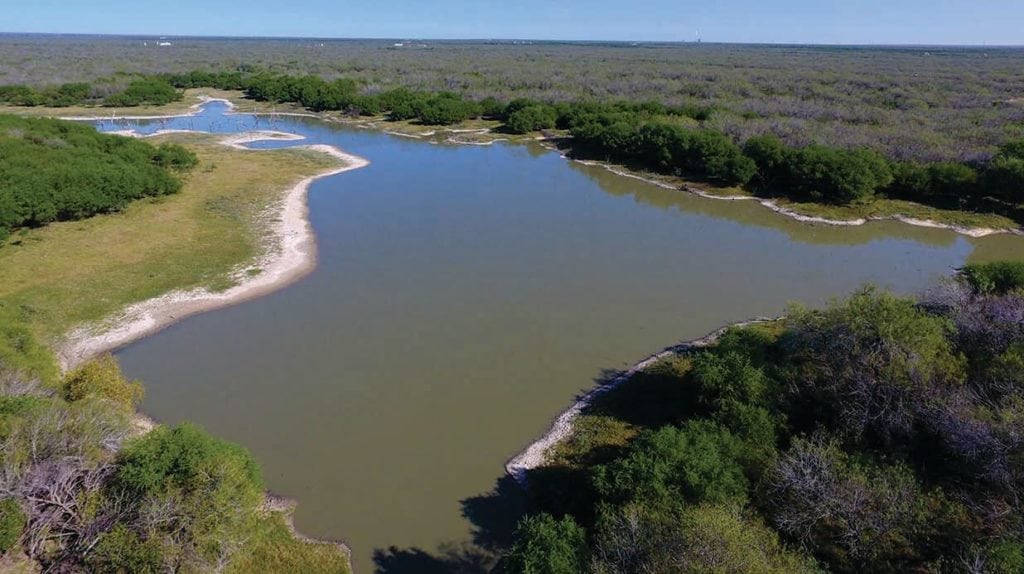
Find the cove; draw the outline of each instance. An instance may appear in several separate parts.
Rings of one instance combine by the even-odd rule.
[[[188,319],[118,352],[125,372],[146,382],[145,412],[164,424],[193,419],[216,435],[246,445],[262,464],[269,489],[299,501],[295,524],[305,534],[348,541],[358,573],[374,570],[373,552],[391,547],[435,552],[440,546],[469,540],[479,521],[472,499],[493,489],[506,460],[543,432],[558,413],[609,371],[621,369],[664,347],[747,317],[782,314],[791,300],[816,306],[870,281],[903,293],[916,292],[963,263],[975,250],[1020,251],[1022,238],[966,238],[950,232],[887,222],[852,228],[807,225],[777,215],[753,203],[702,199],[571,162],[536,145],[445,146],[297,117],[265,118],[227,114],[224,105],[210,104],[197,116],[131,123],[139,132],[181,128],[229,133],[268,128],[307,136],[302,142],[259,142],[254,148],[325,142],[368,159],[369,167],[316,181],[309,191],[310,216],[319,244],[318,268],[304,280],[266,297]],[[400,572],[393,554],[378,557],[378,571]],[[123,122],[103,121],[99,129],[125,129]]]

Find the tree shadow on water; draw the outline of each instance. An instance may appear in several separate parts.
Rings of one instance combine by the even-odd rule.
[[[419,548],[401,549],[393,546],[385,550],[378,549],[374,551],[373,559],[376,574],[488,574],[496,561],[493,556],[469,543],[441,545],[434,554]]]
[[[472,525],[471,541],[455,542],[440,545],[436,551],[430,552],[421,548],[404,548],[392,547],[374,550],[373,559],[376,574],[486,574],[491,572],[500,557],[510,544],[516,525],[525,512],[525,493],[511,477],[505,476],[496,481],[495,487],[490,491],[461,501],[462,514]]]

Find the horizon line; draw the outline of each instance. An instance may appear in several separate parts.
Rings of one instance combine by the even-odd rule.
[[[76,36],[117,38],[198,39],[253,40],[305,40],[328,41],[424,41],[447,42],[519,42],[574,43],[656,44],[702,45],[772,46],[841,47],[912,48],[1024,48],[1024,43],[1016,44],[965,43],[959,44],[925,43],[835,43],[775,41],[737,41],[687,40],[569,39],[512,37],[427,37],[393,36],[340,37],[322,36],[258,35],[240,35],[125,33],[0,31],[0,36]]]

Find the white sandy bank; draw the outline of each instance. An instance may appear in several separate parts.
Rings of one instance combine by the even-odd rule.
[[[365,167],[370,161],[328,145],[306,145],[288,149],[308,149],[328,154],[343,161],[346,165],[301,180],[286,192],[278,208],[279,212],[268,230],[266,252],[251,267],[259,268],[259,272],[251,276],[240,272],[236,275],[237,285],[223,292],[212,292],[205,288],[174,291],[158,297],[132,305],[117,315],[97,323],[85,325],[73,330],[58,347],[58,357],[62,368],[69,369],[98,354],[115,350],[194,314],[235,304],[279,289],[306,275],[316,266],[316,239],[307,217],[308,211],[306,199],[309,186],[317,179]],[[269,140],[302,140],[303,136],[281,132],[253,132],[227,137],[221,141],[225,145],[257,154],[261,151],[243,147],[245,143]]]
[[[695,340],[681,343],[663,350],[637,363],[611,381],[586,393],[555,419],[548,431],[507,462],[505,466],[506,472],[519,484],[523,487],[527,486],[528,472],[544,465],[547,459],[547,452],[555,445],[571,437],[574,420],[579,416],[601,396],[617,388],[630,380],[633,376],[661,360],[697,348],[706,347],[715,343],[728,329],[773,321],[778,319],[763,317],[730,325],[717,330],[710,334]]]

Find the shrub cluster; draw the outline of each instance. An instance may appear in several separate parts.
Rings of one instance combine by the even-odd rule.
[[[182,146],[170,144],[153,145],[136,139],[100,134],[90,126],[58,120],[23,118],[0,114],[0,237],[17,227],[43,225],[54,221],[80,219],[99,213],[119,210],[135,199],[176,193],[182,185],[177,172],[195,165],[198,159]]]
[[[426,125],[450,125],[480,117],[501,120],[505,131],[520,134],[555,128],[571,130],[574,153],[728,185],[751,185],[756,191],[798,200],[837,204],[866,203],[879,196],[897,197],[938,206],[1009,212],[1024,201],[1024,141],[1005,142],[991,159],[966,163],[942,162],[928,164],[891,160],[864,147],[841,148],[817,144],[789,146],[773,135],[749,137],[740,147],[737,137],[717,129],[715,107],[694,105],[668,106],[655,101],[601,103],[589,101],[550,103],[520,98],[504,104],[491,97],[478,101],[450,92],[430,92],[399,88],[368,94],[356,81],[346,78],[327,81],[315,75],[297,76],[259,72],[243,67],[234,71],[206,72],[140,77],[121,92],[106,97],[104,105],[125,106],[166,103],[181,98],[177,89],[200,87],[240,89],[255,100],[298,104],[314,111],[337,111],[354,115],[387,115],[392,121],[414,120]],[[0,86],[0,100],[19,105],[67,105],[86,101],[91,90],[87,84],[68,84],[40,92],[26,86]]]
[[[123,91],[109,96],[104,100],[103,105],[110,107],[133,107],[143,105],[151,105],[158,106],[181,100],[183,95],[167,81],[158,77],[145,77],[131,82]]]
[[[867,288],[823,310],[795,309],[783,322],[731,330],[709,349],[693,351],[650,368],[608,394],[585,412],[576,432],[550,465],[530,474],[531,512],[521,524],[504,564],[513,571],[592,572],[1018,572],[1024,565],[1024,425],[1024,272],[1018,263],[966,267],[959,280],[937,287],[919,302]]]
[[[35,106],[62,107],[100,104],[112,107],[133,107],[141,105],[162,105],[181,100],[182,95],[167,78],[160,76],[141,76],[131,82],[121,90],[103,97],[103,91],[88,83],[67,83],[57,86],[38,88],[21,85],[10,85],[0,86],[0,103],[18,106]]]
[[[91,85],[87,83],[67,83],[61,85],[38,89],[32,87],[20,85],[12,85],[0,86],[0,103],[5,103],[17,106],[34,106],[65,107],[93,102],[100,98],[93,96],[93,90]]]
[[[258,465],[245,448],[216,439],[190,423],[142,432],[133,417],[142,392],[140,383],[126,379],[112,356],[105,356],[85,364],[59,378],[52,355],[39,345],[15,310],[0,304],[0,469],[0,555],[26,555],[32,562],[26,570],[48,572],[146,573],[171,572],[349,572],[346,557],[332,545],[319,545],[294,539],[280,514],[263,511],[263,483]]]

